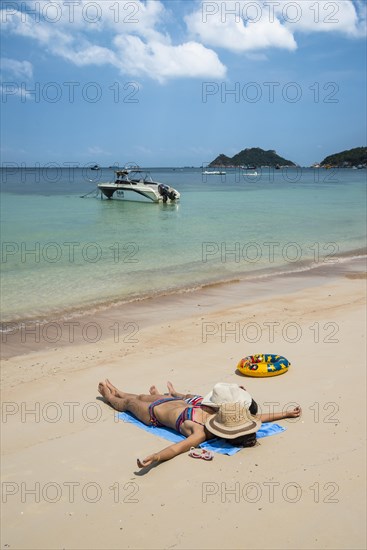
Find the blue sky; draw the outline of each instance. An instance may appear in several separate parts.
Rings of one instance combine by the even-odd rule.
[[[59,166],[75,163],[81,167],[91,162],[105,166],[135,162],[143,166],[198,166],[208,163],[221,153],[231,156],[247,147],[274,149],[282,156],[302,165],[309,165],[332,153],[366,144],[366,4],[364,0],[297,0],[207,1],[185,0],[148,1],[30,0],[19,2],[3,0],[1,4],[2,45],[1,74],[1,163],[52,164]]]

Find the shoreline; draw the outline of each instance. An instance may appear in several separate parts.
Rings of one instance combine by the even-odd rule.
[[[327,284],[339,278],[362,279],[366,277],[365,266],[365,257],[349,257],[349,261],[317,264],[313,269],[305,271],[290,271],[286,273],[268,273],[264,276],[211,283],[196,289],[169,293],[121,303],[113,303],[105,307],[88,309],[83,313],[50,318],[49,320],[18,323],[8,323],[9,330],[2,332],[0,358],[5,359],[35,351],[67,347],[72,344],[98,344],[112,337],[115,341],[134,342],[134,336],[142,329],[160,322],[178,321],[184,316],[191,316],[203,311],[207,314],[213,312],[218,306],[218,300],[222,301],[226,307],[232,307],[238,303],[238,295],[245,295],[247,305],[272,296],[276,297],[280,294]],[[204,302],[204,307],[199,303]]]
[[[367,299],[365,260],[360,258],[344,263],[319,265],[313,270],[305,272],[293,272],[260,278],[239,280],[211,284],[194,291],[168,294],[127,303],[112,305],[99,311],[88,312],[73,318],[67,317],[57,318],[47,322],[18,326],[13,331],[1,334],[0,358],[3,362],[4,368],[14,360],[52,353],[71,353],[82,348],[87,355],[96,348],[104,350],[108,347],[119,350],[123,357],[136,352],[140,345],[142,336],[148,331],[158,332],[160,343],[170,340],[172,327],[190,324],[201,325],[199,341],[206,337],[208,341],[214,332],[217,338],[222,332],[221,323],[211,321],[221,314],[228,318],[229,312],[233,312],[232,331],[236,329],[238,310],[243,309],[248,312],[246,322],[252,324],[255,331],[268,333],[269,329],[257,316],[250,314],[252,309],[262,309],[264,320],[270,316],[262,304],[289,302],[292,296],[296,298],[305,295],[312,302],[314,293],[335,298],[339,289],[353,285],[359,289],[358,300]],[[270,323],[275,323],[283,311],[292,311],[289,307],[278,312],[271,306],[272,315]],[[252,346],[257,343],[257,336],[249,334],[246,343]],[[356,295],[352,292],[353,300],[349,299],[351,304],[356,304]],[[243,340],[243,336],[236,334],[233,338]],[[314,308],[312,313],[319,317]],[[6,381],[6,374],[1,379]],[[40,364],[36,362],[31,366]],[[332,294],[327,293],[332,289]]]
[[[184,286],[155,292],[151,294],[144,293],[124,299],[114,298],[98,304],[70,307],[63,311],[51,311],[46,314],[26,316],[21,319],[8,319],[0,322],[0,333],[4,342],[3,335],[24,330],[25,326],[30,327],[34,325],[43,325],[53,322],[59,323],[82,319],[87,317],[103,315],[116,308],[129,308],[140,303],[176,298],[187,295],[204,293],[211,288],[226,286],[235,284],[246,285],[268,280],[278,281],[283,277],[311,277],[320,275],[324,277],[328,274],[332,276],[354,269],[356,270],[356,275],[366,267],[367,252],[363,247],[340,254],[332,261],[327,261],[325,257],[320,257],[318,262],[303,260],[299,262],[289,262],[281,266],[274,266],[270,268],[264,268],[250,272],[234,273],[230,278],[209,280],[189,286]],[[9,341],[6,335],[4,340]]]

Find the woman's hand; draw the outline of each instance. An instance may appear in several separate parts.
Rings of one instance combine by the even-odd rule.
[[[138,467],[141,468],[147,467],[155,463],[158,463],[159,461],[159,455],[157,454],[152,454],[154,455],[149,455],[149,456],[142,460],[138,458],[137,461]]]
[[[298,417],[301,415],[302,411],[300,406],[298,406],[286,412],[286,417],[289,418],[293,418]]]
[[[187,452],[193,447],[197,447],[201,443],[205,441],[206,437],[204,427],[188,420],[184,422],[187,424],[187,430],[189,434],[186,439],[169,446],[155,454],[150,455],[143,460],[137,459],[138,468],[143,468],[169,460],[180,454]]]

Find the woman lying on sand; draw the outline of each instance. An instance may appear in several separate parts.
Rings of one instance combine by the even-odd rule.
[[[142,468],[161,462],[166,461],[182,453],[189,451],[191,447],[196,447],[205,441],[217,437],[225,439],[235,446],[253,446],[256,442],[256,433],[260,427],[262,422],[266,422],[300,416],[302,410],[298,407],[284,413],[263,414],[256,416],[251,414],[247,405],[239,402],[216,404],[198,404],[198,396],[178,394],[169,382],[168,388],[172,395],[160,395],[155,386],[151,387],[150,394],[134,394],[121,392],[108,380],[99,383],[98,389],[101,394],[110,405],[119,412],[129,412],[146,425],[163,426],[176,430],[187,438],[182,441],[169,446],[158,453],[150,455],[143,460],[137,459],[138,466]]]

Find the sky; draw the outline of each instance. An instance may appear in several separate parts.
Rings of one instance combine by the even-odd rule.
[[[323,160],[327,155],[366,144],[366,2],[362,0],[248,0],[242,1],[156,0],[39,0],[9,1],[0,2],[1,34],[1,165],[84,166],[90,163],[106,166],[131,162],[144,166],[203,166],[222,153],[231,156],[246,148],[257,147],[275,150],[281,156],[303,166]]]

